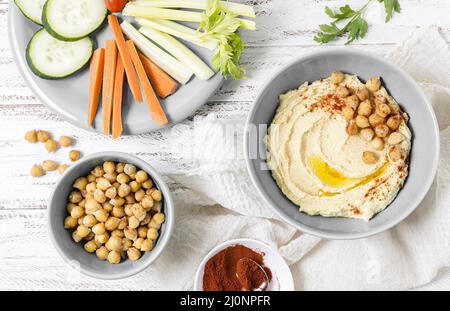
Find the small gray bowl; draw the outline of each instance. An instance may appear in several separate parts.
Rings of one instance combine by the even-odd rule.
[[[58,252],[68,264],[82,273],[95,278],[111,280],[129,277],[142,271],[155,261],[167,245],[173,230],[174,224],[174,206],[171,194],[169,189],[160,176],[148,163],[132,155],[118,152],[103,152],[93,154],[86,156],[71,166],[61,177],[57,183],[50,197],[48,205],[47,217],[49,236]],[[142,257],[138,261],[125,260],[116,265],[110,264],[106,261],[102,261],[97,258],[95,254],[87,253],[83,248],[83,244],[74,242],[71,236],[72,230],[64,229],[64,220],[67,215],[66,205],[68,202],[68,197],[73,188],[73,183],[75,179],[81,176],[86,176],[96,165],[100,165],[105,161],[111,161],[129,163],[145,171],[150,175],[158,189],[162,192],[163,198],[163,209],[166,219],[161,228],[160,235],[152,251],[143,253]]]
[[[309,54],[296,60],[273,75],[262,88],[249,114],[244,135],[244,151],[248,170],[252,180],[263,199],[283,220],[303,231],[321,237],[331,239],[354,239],[370,236],[391,228],[411,214],[424,198],[432,184],[437,170],[439,154],[439,134],[438,125],[431,105],[420,88],[410,76],[395,65],[380,57],[357,50],[346,48],[338,48]],[[409,174],[407,181],[395,200],[383,211],[374,217],[370,222],[354,219],[312,216],[299,212],[298,207],[285,197],[267,169],[265,156],[266,148],[263,140],[266,134],[266,126],[270,125],[279,102],[279,95],[297,87],[306,81],[311,82],[330,75],[334,69],[357,75],[365,81],[372,76],[381,76],[385,87],[410,116],[409,126],[413,134],[413,138]]]

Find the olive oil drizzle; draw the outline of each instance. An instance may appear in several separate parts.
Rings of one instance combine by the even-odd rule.
[[[318,177],[321,182],[330,187],[335,188],[339,188],[351,186],[347,189],[344,192],[354,189],[359,186],[364,185],[381,176],[387,171],[390,165],[388,161],[375,172],[365,177],[361,178],[350,178],[346,176],[332,167],[320,158],[319,156],[314,155],[307,158],[308,165],[314,174]],[[323,190],[319,190],[319,196],[325,196],[330,197],[338,195],[343,192],[327,192]]]

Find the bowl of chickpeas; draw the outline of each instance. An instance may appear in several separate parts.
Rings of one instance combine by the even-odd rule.
[[[51,195],[48,206],[49,235],[58,252],[72,267],[89,276],[102,279],[119,279],[128,277],[142,271],[155,261],[167,245],[174,225],[174,207],[170,191],[160,175],[146,162],[129,154],[117,152],[103,152],[87,156],[69,168],[60,178]]]

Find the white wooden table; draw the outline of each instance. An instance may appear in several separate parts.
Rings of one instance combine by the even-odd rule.
[[[46,201],[58,175],[52,174],[36,180],[28,176],[31,165],[52,157],[64,162],[67,157],[66,151],[61,150],[54,156],[49,156],[42,146],[27,144],[23,139],[23,135],[28,129],[47,129],[55,135],[67,134],[77,138],[77,148],[87,153],[95,151],[120,150],[135,153],[152,164],[163,174],[174,173],[181,165],[171,155],[168,145],[166,131],[132,137],[124,137],[117,141],[73,127],[51,112],[35,98],[21,77],[14,63],[7,37],[8,0],[0,0],[0,201],[0,290],[21,289],[148,289],[158,289],[158,284],[149,284],[139,276],[120,282],[103,282],[81,277],[62,261],[54,249],[47,236],[45,215]],[[298,55],[327,47],[317,45],[312,39],[319,24],[329,21],[323,12],[324,5],[334,7],[347,3],[358,6],[366,0],[247,0],[247,4],[253,4],[257,13],[258,30],[253,33],[246,32],[244,36],[249,45],[242,60],[248,71],[248,79],[239,82],[228,81],[196,115],[206,115],[214,112],[221,118],[243,120],[250,107],[259,86],[270,73]],[[391,23],[385,24],[382,6],[375,2],[367,16],[372,26],[366,39],[356,42],[353,46],[381,54],[389,52],[419,27],[438,26],[446,39],[450,43],[450,0],[401,0],[402,13],[395,16]],[[450,274],[443,271],[437,280],[429,288],[442,288],[450,283]],[[342,40],[329,45],[343,45]]]

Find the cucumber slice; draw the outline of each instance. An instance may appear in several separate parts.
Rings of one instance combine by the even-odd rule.
[[[28,44],[26,52],[26,58],[31,71],[38,76],[45,79],[60,79],[71,75],[82,69],[89,61],[93,53],[94,47],[94,42],[90,37],[86,37],[80,40],[71,42],[58,40],[52,36],[43,28],[35,33]]]
[[[15,3],[25,17],[36,23],[40,25],[42,25],[42,14],[44,5],[46,2],[46,0],[15,0]]]
[[[65,41],[76,41],[90,34],[98,29],[103,24],[108,12],[104,0],[47,0],[43,9],[42,21],[47,32],[56,38]]]

